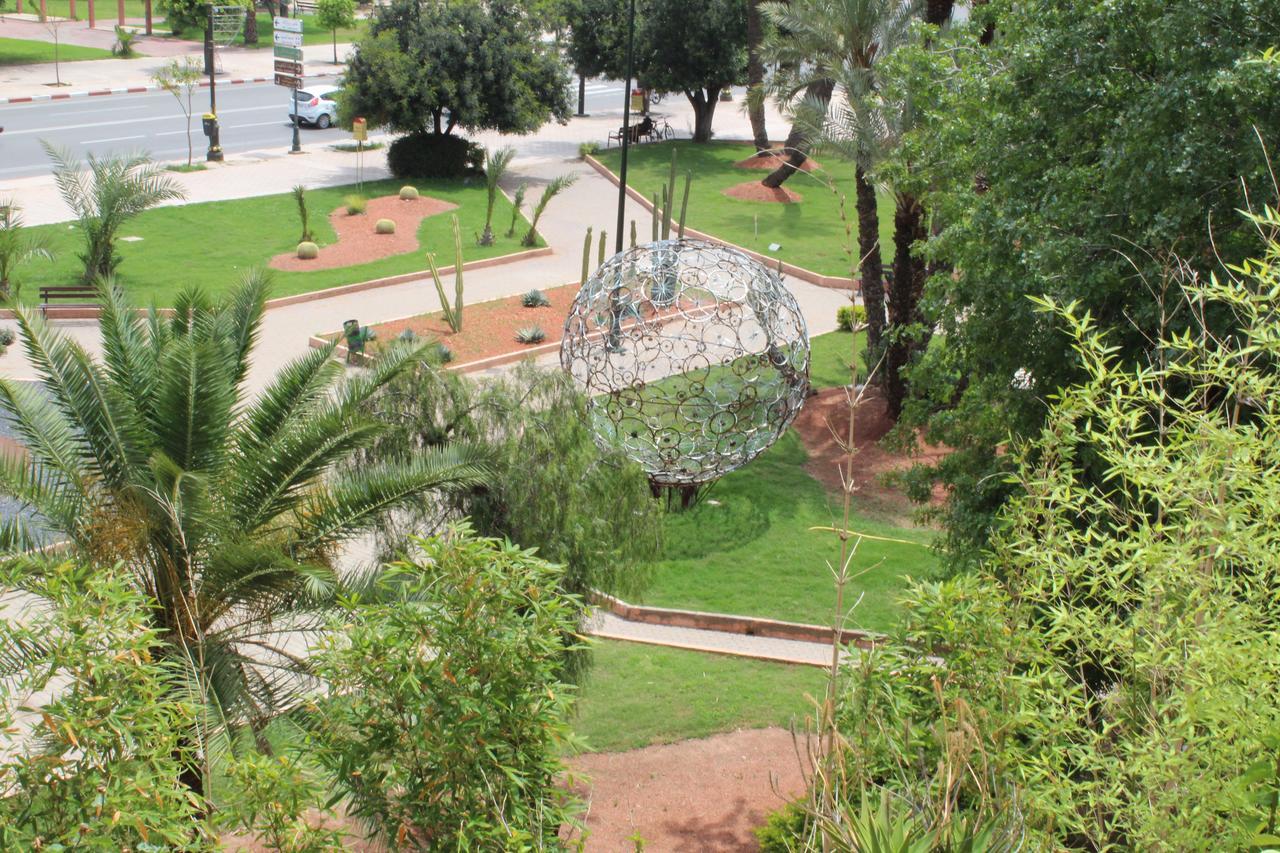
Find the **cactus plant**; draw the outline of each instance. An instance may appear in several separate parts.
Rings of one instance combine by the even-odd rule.
[[[580,286],[584,286],[589,275],[590,256],[592,241],[592,227],[589,226],[586,232],[583,245],[582,264]]]
[[[419,192],[416,187],[409,185],[404,185],[399,191],[399,198],[402,200],[415,200],[419,198]]]
[[[375,229],[375,233],[383,235],[387,235],[394,234],[396,229],[396,225],[394,221],[390,219],[380,219],[376,222]]]
[[[455,214],[452,218],[455,254],[454,272],[455,284],[455,298],[452,305],[445,292],[435,260],[435,253],[428,253],[427,258],[434,285],[441,303],[445,321],[455,333],[462,329],[463,311],[463,264],[461,234],[458,218]]]
[[[546,336],[545,332],[538,326],[532,326],[519,329],[516,333],[515,338],[516,342],[529,345],[541,343],[545,340]]]
[[[308,260],[316,259],[318,256],[319,248],[317,244],[310,241],[302,241],[297,247],[296,254],[299,259]]]
[[[526,308],[550,307],[551,303],[547,296],[539,289],[531,289],[521,296],[521,305]]]

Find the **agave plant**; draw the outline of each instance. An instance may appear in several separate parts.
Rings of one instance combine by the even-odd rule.
[[[79,161],[68,151],[41,141],[42,146],[53,161],[55,182],[60,194],[77,219],[85,241],[85,252],[79,256],[84,264],[83,282],[90,285],[99,278],[113,274],[121,259],[115,254],[115,237],[123,223],[140,213],[165,201],[184,197],[184,192],[174,180],[166,175],[163,168],[142,155],[96,157],[90,153],[87,159],[87,171],[82,170]]]
[[[399,507],[431,490],[480,483],[488,467],[478,450],[458,443],[356,470],[344,465],[384,429],[366,414],[369,397],[425,355],[426,345],[392,344],[366,373],[347,379],[331,347],[310,352],[285,365],[256,397],[249,396],[246,380],[266,301],[267,278],[254,272],[220,304],[196,291],[179,296],[172,318],[134,312],[109,282],[102,285],[102,362],[28,312],[17,311],[21,342],[46,391],[8,380],[0,380],[0,411],[7,415],[30,454],[0,456],[0,492],[19,501],[24,511],[0,522],[0,550],[9,553],[45,549],[54,538],[68,542],[80,559],[102,565],[120,564],[156,604],[152,616],[168,653],[185,668],[208,711],[202,730],[227,735],[246,725],[259,736],[273,712],[290,704],[304,684],[305,661],[286,645],[295,632],[314,628],[343,581],[336,562],[342,545]],[[182,779],[196,791],[203,790],[202,774],[195,767]]]

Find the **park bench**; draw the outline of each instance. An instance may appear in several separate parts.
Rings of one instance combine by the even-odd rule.
[[[317,3],[313,0],[295,0],[294,5],[298,14],[309,15],[314,15],[317,10]]]
[[[70,286],[44,286],[39,289],[39,294],[42,314],[47,314],[47,310],[51,301],[72,301],[80,305],[96,305],[99,297],[99,290],[93,285],[72,285]]]

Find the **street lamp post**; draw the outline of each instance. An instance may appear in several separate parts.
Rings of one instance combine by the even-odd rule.
[[[635,0],[629,0],[628,15],[628,34],[625,67],[626,78],[624,92],[624,119],[622,140],[616,236],[616,253],[622,253],[624,246],[625,205],[626,201],[628,157],[630,134],[629,128],[633,66],[635,15]]]

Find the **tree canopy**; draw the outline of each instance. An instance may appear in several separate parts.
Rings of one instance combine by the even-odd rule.
[[[747,63],[746,34],[746,4],[741,0],[709,0],[696,4],[675,0],[637,0],[633,74],[642,86],[659,91],[682,92],[695,109],[694,141],[705,142],[711,138],[711,126],[721,90],[746,81]],[[624,79],[627,38],[627,0],[573,0],[566,14],[571,31],[568,53],[580,73]]]
[[[541,42],[539,34],[523,4],[511,2],[418,3],[413,0],[395,0],[372,20],[369,34],[358,41],[345,76],[344,120],[359,116],[396,131],[449,134],[457,126],[469,131],[495,130],[506,133],[532,133],[550,119],[567,121],[570,112],[568,70],[556,52]]]
[[[1175,328],[1191,318],[1161,313],[1153,284],[1170,250],[1202,272],[1221,259],[1238,263],[1252,227],[1235,213],[1248,205],[1248,192],[1268,193],[1272,186],[1266,155],[1280,124],[1280,87],[1275,66],[1255,61],[1264,50],[1280,42],[1280,6],[1266,0],[1077,2],[993,0],[975,21],[934,39],[946,51],[897,52],[898,71],[914,81],[911,96],[917,120],[897,151],[898,186],[914,184],[934,220],[927,253],[947,273],[931,277],[925,297],[926,323],[942,332],[910,378],[916,399],[908,408],[908,421],[930,426],[930,439],[957,449],[930,473],[953,487],[947,515],[950,551],[972,557],[986,540],[992,514],[1013,490],[1004,475],[1012,461],[997,450],[1011,436],[1029,436],[1044,421],[1047,397],[1081,376],[1061,329],[1026,297],[1047,295],[1090,311],[1125,359],[1141,359],[1149,350],[1149,338],[1164,322]]]

